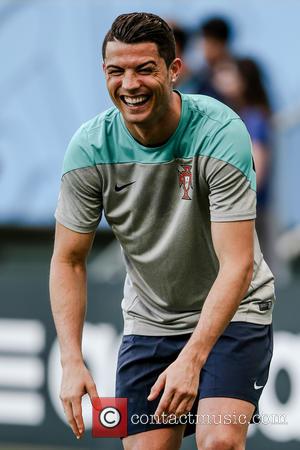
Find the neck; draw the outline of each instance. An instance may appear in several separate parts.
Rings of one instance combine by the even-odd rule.
[[[181,99],[180,95],[173,91],[171,95],[171,100],[168,108],[155,118],[155,122],[151,121],[151,123],[145,124],[134,124],[125,122],[128,129],[134,138],[143,145],[151,147],[163,145],[175,131],[179,123],[181,112]]]

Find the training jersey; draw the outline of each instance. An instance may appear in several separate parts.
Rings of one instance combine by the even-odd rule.
[[[177,127],[166,143],[158,147],[145,147],[135,140],[127,128],[119,110],[113,107],[82,125],[72,138],[65,155],[59,200],[55,215],[58,222],[70,229],[80,233],[93,232],[97,228],[103,212],[121,246],[127,271],[122,306],[124,321],[124,334],[153,335],[174,335],[192,332],[197,324],[203,304],[218,273],[219,265],[212,241],[211,222],[226,222],[256,219],[256,184],[249,135],[243,122],[232,110],[218,101],[207,96],[181,94],[181,116]],[[273,276],[262,255],[256,233],[254,243],[255,248],[253,277],[247,292],[232,320],[264,324],[270,324],[274,299],[274,287]]]

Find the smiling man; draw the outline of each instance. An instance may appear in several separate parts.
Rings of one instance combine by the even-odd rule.
[[[97,397],[96,386],[84,363],[81,347],[82,330],[86,305],[86,259],[103,211],[121,245],[127,270],[122,305],[124,320],[124,334],[119,353],[116,383],[116,397],[128,397],[128,436],[122,440],[125,449],[175,450],[180,448],[182,437],[196,431],[198,449],[243,450],[248,426],[257,409],[260,396],[267,380],[272,351],[271,319],[274,299],[273,276],[263,258],[255,232],[255,177],[249,136],[240,118],[230,108],[206,96],[180,94],[172,89],[181,69],[181,60],[175,57],[175,43],[172,31],[160,17],[147,13],[132,13],[119,16],[114,22],[103,43],[103,66],[109,93],[115,106],[82,125],[72,139],[65,157],[61,189],[56,215],[57,225],[50,280],[51,302],[60,345],[63,370],[61,397],[68,420],[76,436],[82,436],[84,429],[80,398],[87,392],[91,398]],[[148,424],[135,418],[149,416]]]

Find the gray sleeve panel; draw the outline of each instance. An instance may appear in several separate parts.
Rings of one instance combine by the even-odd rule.
[[[204,174],[209,190],[209,204],[211,217],[211,221],[219,222],[226,221],[234,221],[255,219],[256,215],[256,193],[251,187],[249,181],[241,171],[232,165],[220,160],[213,158],[207,158],[204,167]]]
[[[86,167],[68,172],[62,177],[61,186],[57,208],[55,214],[57,221],[71,230],[83,233],[95,231],[101,219],[102,211],[102,199],[100,179],[96,167]]]

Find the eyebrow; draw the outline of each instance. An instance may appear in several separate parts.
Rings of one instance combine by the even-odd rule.
[[[153,60],[148,60],[150,61],[146,61],[146,62],[141,64],[136,67],[138,69],[140,69],[149,64],[157,65],[155,64],[157,63]],[[113,68],[118,69],[122,69],[122,67],[115,65],[109,64],[111,65],[106,66],[107,69],[111,69]]]
[[[138,69],[142,68],[147,65],[150,64],[156,65],[156,62],[154,60],[150,60],[146,62],[137,66]]]

